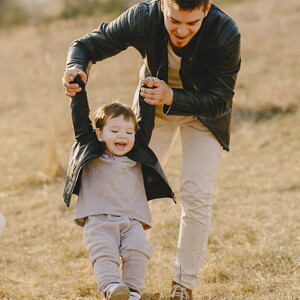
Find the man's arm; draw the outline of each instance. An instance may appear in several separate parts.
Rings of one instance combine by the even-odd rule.
[[[200,115],[204,117],[216,117],[221,115],[232,103],[232,99],[234,95],[234,90],[238,73],[240,69],[241,62],[240,51],[240,36],[238,32],[231,41],[227,41],[226,45],[222,46],[219,50],[221,52],[216,62],[209,69],[205,80],[206,82],[204,91],[191,91],[187,90],[173,89],[174,96],[173,97],[173,102],[171,106],[164,106],[164,112],[170,115],[178,115],[182,114],[187,115]]]
[[[66,95],[71,96],[75,96],[73,95],[81,89],[76,85],[73,86],[69,83],[73,80],[68,79],[70,75],[84,75],[80,77],[86,84],[87,77],[92,64],[117,54],[131,46],[138,47],[137,44],[140,44],[145,38],[145,34],[146,30],[144,24],[149,23],[148,12],[148,6],[144,3],[140,3],[130,8],[116,19],[108,23],[103,23],[96,29],[92,32],[74,41],[71,45],[69,49],[66,64],[66,70],[63,79],[63,84],[66,89]]]
[[[163,80],[155,83],[156,90],[142,89],[141,94],[149,105],[164,105],[163,109],[165,114],[174,115],[199,115],[205,117],[216,117],[222,114],[231,104],[234,93],[234,89],[241,62],[240,53],[240,35],[237,28],[234,28],[229,39],[224,38],[224,44],[220,46],[218,60],[211,66],[205,79],[205,89],[198,90],[194,85],[194,90],[190,89],[171,89]],[[147,78],[141,82],[145,85],[149,84],[149,79]]]

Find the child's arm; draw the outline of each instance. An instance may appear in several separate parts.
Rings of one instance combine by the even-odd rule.
[[[85,83],[81,80],[79,76],[76,76],[73,82],[79,84],[82,89],[82,91],[78,93],[73,97],[71,98],[70,105],[71,112],[76,141],[84,142],[89,140],[89,135],[93,133],[93,128],[92,123],[89,117],[89,113],[90,111],[88,103],[87,94],[85,90]]]
[[[138,123],[140,128],[137,132],[136,135],[136,139],[138,143],[140,143],[148,145],[150,141],[152,133],[154,127],[155,111],[155,105],[150,105],[145,102],[143,97],[139,94],[139,104],[138,106],[139,108],[137,113],[136,111]],[[150,87],[144,86],[148,89]]]

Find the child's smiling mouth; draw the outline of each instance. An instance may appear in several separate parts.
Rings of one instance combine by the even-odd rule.
[[[127,144],[128,143],[122,142],[119,142],[115,143],[115,146],[118,148],[125,148]]]

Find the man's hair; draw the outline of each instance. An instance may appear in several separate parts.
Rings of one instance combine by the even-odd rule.
[[[203,11],[205,11],[210,1],[211,0],[165,0],[167,1],[170,3],[171,3],[177,7],[182,10],[186,10],[190,11],[195,9],[198,8],[203,7]]]
[[[139,128],[138,123],[135,115],[132,109],[127,105],[122,103],[116,102],[114,103],[108,104],[99,108],[96,113],[95,120],[95,126],[101,130],[102,130],[106,123],[106,121],[110,116],[110,118],[114,118],[118,117],[122,115],[126,121],[132,120],[136,132]]]

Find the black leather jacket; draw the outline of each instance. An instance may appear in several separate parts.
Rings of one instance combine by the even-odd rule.
[[[173,103],[171,107],[164,106],[164,113],[171,115],[183,115],[196,116],[216,137],[225,150],[229,150],[230,130],[232,102],[237,75],[240,68],[240,34],[237,26],[234,21],[217,7],[212,5],[199,30],[192,39],[183,49],[180,74],[184,89],[174,89]],[[138,50],[144,59],[143,77],[154,76],[168,82],[168,65],[167,52],[168,34],[165,28],[160,0],[146,0],[130,8],[116,19],[108,23],[101,24],[99,28],[72,43],[69,50],[67,61],[67,68],[76,67],[88,73],[90,64],[112,56],[132,46]],[[136,106],[140,101],[135,101]]]
[[[72,98],[70,105],[76,141],[71,150],[67,175],[66,184],[64,190],[64,201],[69,207],[72,194],[79,194],[81,173],[82,168],[91,161],[99,157],[104,153],[105,149],[104,143],[98,141],[95,131],[93,129],[92,123],[89,117],[89,106],[85,89],[85,85],[77,76],[75,80],[82,87],[82,91]],[[148,200],[159,198],[172,198],[175,202],[175,197],[169,185],[168,181],[158,160],[155,154],[147,145],[150,141],[152,129],[155,110],[153,106],[146,104],[141,97],[141,111],[145,117],[138,120],[141,129],[136,133],[136,138],[134,148],[126,155],[131,159],[140,163],[143,176],[146,195]]]

